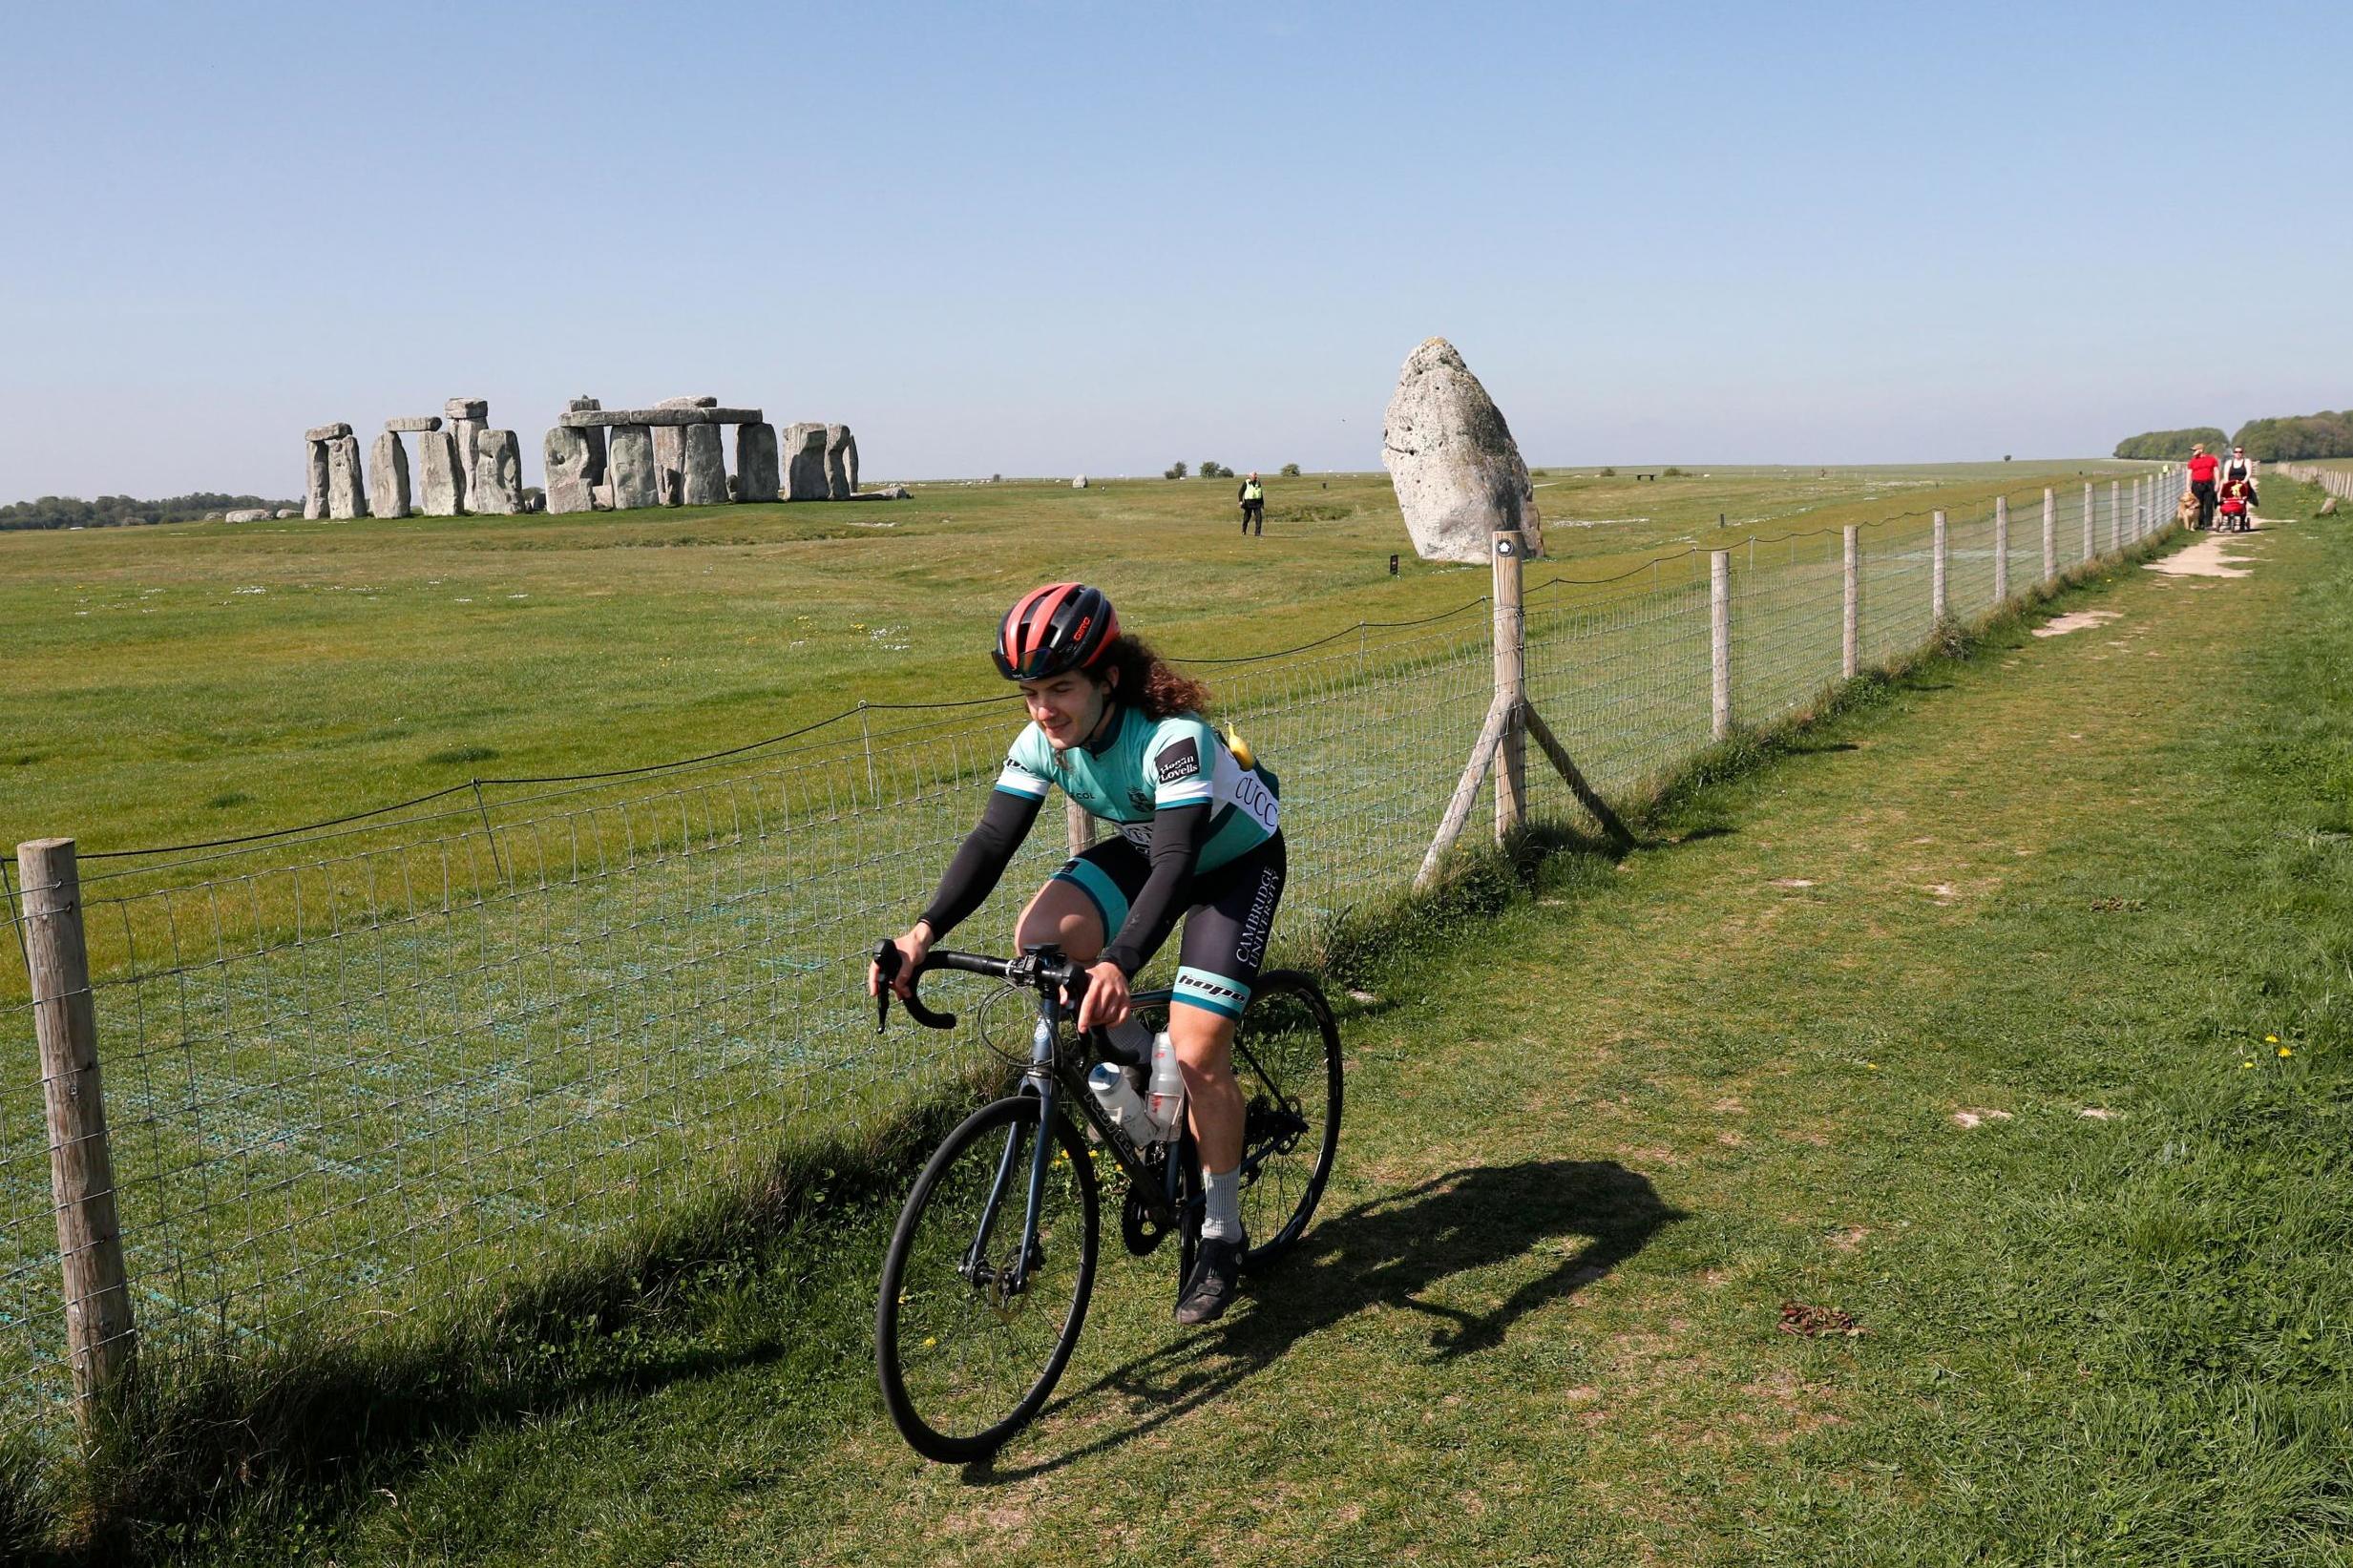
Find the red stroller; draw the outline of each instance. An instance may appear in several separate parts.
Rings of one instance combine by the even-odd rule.
[[[2248,481],[2241,479],[2227,481],[2222,490],[2217,509],[2217,531],[2245,532],[2252,528],[2252,488]]]

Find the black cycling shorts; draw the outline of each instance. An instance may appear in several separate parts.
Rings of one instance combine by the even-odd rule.
[[[1287,851],[1279,831],[1271,839],[1217,869],[1196,875],[1185,893],[1187,908],[1171,1000],[1239,1019],[1259,972],[1287,874]],[[1150,871],[1147,855],[1124,838],[1116,836],[1094,845],[1066,863],[1051,879],[1071,884],[1086,895],[1103,919],[1106,943],[1118,932]]]

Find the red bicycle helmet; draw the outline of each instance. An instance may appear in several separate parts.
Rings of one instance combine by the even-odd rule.
[[[1115,612],[1107,596],[1098,590],[1073,581],[1036,588],[1018,601],[1004,617],[993,656],[1001,675],[1010,680],[1043,679],[1075,668],[1092,667],[1119,633]]]

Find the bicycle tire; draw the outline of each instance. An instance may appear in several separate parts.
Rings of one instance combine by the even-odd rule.
[[[1246,1272],[1267,1268],[1296,1244],[1313,1219],[1335,1160],[1343,1102],[1343,1067],[1337,1025],[1329,1002],[1312,977],[1293,970],[1262,972],[1237,1028],[1232,1062],[1246,1106],[1246,1160],[1254,1152],[1248,1129],[1252,1119],[1266,1119],[1271,1111],[1284,1111],[1307,1120],[1289,1152],[1268,1156],[1242,1195],[1245,1230],[1254,1243],[1241,1257]]]
[[[1041,1127],[1042,1102],[1033,1095],[1018,1095],[983,1106],[950,1133],[928,1161],[905,1202],[884,1261],[875,1327],[876,1367],[885,1406],[898,1431],[917,1453],[939,1462],[965,1462],[993,1453],[1036,1416],[1064,1370],[1082,1329],[1100,1250],[1100,1193],[1092,1158],[1066,1117],[1056,1116],[1051,1130]],[[990,1283],[971,1281],[959,1269],[1009,1139],[1014,1143],[1014,1176],[992,1229],[984,1266],[1003,1265],[1023,1230],[1031,1138],[1053,1137],[1060,1158],[1051,1163],[1040,1240],[1043,1270],[1011,1305],[990,1296]],[[1064,1233],[1073,1219],[1079,1223],[1068,1302],[1057,1307],[1055,1289],[1037,1290],[1075,1241]],[[978,1386],[1004,1369],[1010,1356],[1012,1381],[1000,1388]],[[968,1368],[976,1344],[990,1365]]]

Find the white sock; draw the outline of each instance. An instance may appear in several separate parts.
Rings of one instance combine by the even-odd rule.
[[[1223,1239],[1239,1241],[1243,1235],[1239,1205],[1239,1167],[1223,1173],[1204,1173],[1205,1214],[1201,1229],[1202,1240]]]

